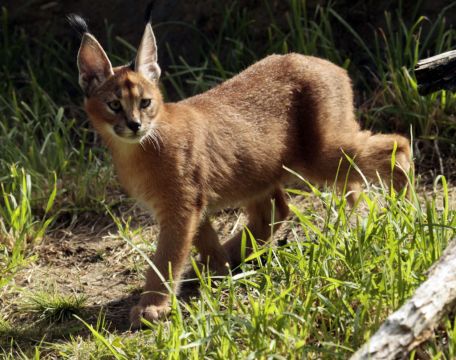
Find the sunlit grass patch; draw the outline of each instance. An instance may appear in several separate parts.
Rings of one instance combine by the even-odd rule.
[[[19,268],[24,265],[28,256],[27,247],[39,243],[54,218],[50,213],[54,203],[55,198],[57,194],[56,181],[54,177],[54,186],[50,190],[40,219],[34,214],[33,201],[31,176],[25,172],[23,168],[19,169],[13,165],[10,169],[9,176],[6,176],[6,181],[0,183],[0,290],[9,282]]]
[[[268,260],[243,264],[241,273],[223,278],[211,279],[210,274],[204,274],[199,296],[186,303],[174,297],[171,314],[165,319],[149,325],[149,329],[137,334],[116,334],[100,328],[93,331],[91,339],[80,340],[79,345],[96,347],[100,353],[119,358],[143,357],[148,358],[185,358],[196,359],[205,356],[213,358],[237,358],[288,357],[291,353],[298,358],[346,358],[373,333],[387,315],[403,303],[423,280],[427,269],[439,256],[455,231],[455,212],[449,208],[447,194],[431,196],[426,202],[409,199],[374,188],[365,193],[357,209],[347,208],[346,202],[332,192],[321,191],[318,204],[304,208],[292,207],[297,219],[288,225],[300,232],[296,239],[281,247],[269,247],[265,253],[261,250],[251,256],[250,261],[260,256]],[[65,356],[71,357],[77,349],[65,344]]]
[[[40,291],[40,292],[29,294],[22,306],[23,311],[34,314],[38,319],[50,322],[62,322],[71,318],[75,315],[81,314],[84,308],[87,299],[84,295],[76,294],[59,294],[54,292]]]
[[[205,356],[211,358],[265,358],[269,357],[324,358],[346,358],[374,332],[387,316],[404,302],[425,278],[427,269],[437,260],[456,229],[455,213],[452,208],[445,180],[441,178],[441,184],[425,199],[412,195],[411,200],[380,187],[373,187],[365,191],[356,208],[349,208],[344,198],[329,189],[311,192],[302,191],[301,196],[310,200],[291,206],[295,217],[282,226],[290,228],[291,234],[286,245],[261,248],[249,257],[250,262],[241,265],[241,272],[225,277],[213,277],[207,273],[201,275],[200,294],[187,301],[173,297],[172,311],[166,318],[150,324],[141,332],[118,332],[110,328],[101,315],[96,324],[82,316],[80,324],[86,331],[84,337],[76,336],[64,341],[42,343],[40,351],[58,353],[61,358],[82,358],[89,353],[96,358],[141,358],[148,359],[175,358],[198,359]],[[127,219],[116,216],[120,235],[128,243],[148,253],[150,249],[142,243]],[[436,339],[425,351],[432,355],[440,351],[444,354],[436,358],[451,358],[452,345],[447,346]],[[451,345],[455,340],[451,326],[446,326],[438,336]],[[52,301],[45,299],[36,315],[47,313]]]

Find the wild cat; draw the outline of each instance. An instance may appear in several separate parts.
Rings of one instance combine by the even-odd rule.
[[[349,200],[354,201],[363,180],[359,172],[351,169],[346,157],[352,158],[366,178],[372,181],[378,180],[378,175],[400,190],[408,183],[406,173],[411,167],[409,141],[402,136],[377,134],[362,130],[355,119],[351,83],[345,70],[326,60],[294,53],[268,56],[227,81],[206,92],[175,103],[165,103],[159,89],[160,68],[157,62],[157,47],[151,24],[146,27],[133,64],[113,68],[103,48],[87,30],[87,26],[81,18],[74,16],[71,21],[84,30],[77,60],[80,84],[85,96],[84,106],[93,126],[99,133],[110,151],[119,180],[128,193],[153,211],[160,228],[157,249],[152,260],[162,277],[153,269],[148,270],[144,289],[138,305],[131,310],[131,322],[134,327],[140,326],[140,319],[155,320],[169,310],[169,296],[165,284],[171,277],[175,292],[193,244],[199,252],[202,261],[218,274],[227,274],[228,266],[235,267],[241,262],[241,232],[221,245],[210,221],[210,214],[229,206],[244,206],[248,219],[247,226],[258,242],[266,242],[271,234],[271,210],[274,202],[276,223],[285,219],[289,212],[282,186],[293,178],[284,167],[292,169],[314,183],[333,182],[337,173],[340,187],[347,181],[349,190],[354,192]],[[396,162],[392,171],[391,156],[394,150]],[[246,255],[250,250],[251,244],[247,244]]]

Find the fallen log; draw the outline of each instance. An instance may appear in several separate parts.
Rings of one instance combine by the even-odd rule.
[[[456,50],[446,52],[429,58],[421,60],[416,64],[415,73],[418,85],[418,90],[421,95],[425,95],[443,89],[452,91],[456,89]]]
[[[411,299],[386,319],[376,333],[352,356],[350,360],[369,360],[403,359],[417,346],[430,337],[444,315],[448,314],[456,306],[456,240],[451,242],[438,262],[431,267],[427,280],[421,284]]]

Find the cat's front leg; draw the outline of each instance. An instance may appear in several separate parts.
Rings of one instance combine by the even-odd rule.
[[[193,239],[200,221],[200,212],[195,210],[193,211],[186,211],[179,214],[174,214],[160,221],[160,231],[157,249],[152,261],[156,268],[149,268],[146,275],[146,283],[138,305],[132,308],[130,315],[131,324],[133,328],[137,328],[141,326],[141,318],[152,321],[169,312],[169,286],[176,292],[179,290],[179,281],[183,271],[191,249]]]

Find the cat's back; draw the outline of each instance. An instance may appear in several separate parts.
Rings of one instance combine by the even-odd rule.
[[[219,113],[230,113],[241,116],[246,115],[254,122],[256,118],[263,119],[269,119],[273,117],[280,119],[287,117],[290,112],[297,104],[302,105],[303,100],[315,107],[317,112],[328,113],[335,111],[351,118],[353,99],[350,79],[344,69],[324,59],[293,53],[283,55],[271,55],[253,64],[237,75],[206,92],[187,99],[182,102],[198,108]]]
[[[248,97],[254,94],[261,94],[265,96],[289,95],[290,90],[300,90],[307,86],[311,86],[314,91],[324,90],[329,87],[342,83],[350,84],[349,78],[345,70],[329,61],[316,57],[303,55],[294,53],[283,55],[270,55],[248,67],[238,74],[206,92],[185,100],[187,102],[195,102],[212,97],[224,97],[228,99],[232,97],[237,98]]]

